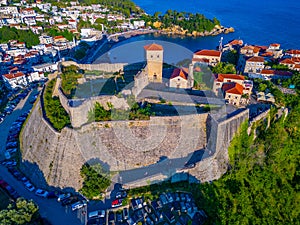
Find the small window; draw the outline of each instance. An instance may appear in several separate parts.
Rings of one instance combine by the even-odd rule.
[[[151,58],[153,58],[153,55],[151,55]]]
[[[157,58],[159,58],[159,55],[157,55]]]

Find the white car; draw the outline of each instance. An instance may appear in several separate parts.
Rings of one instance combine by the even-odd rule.
[[[41,189],[37,189],[35,193],[36,195],[42,197],[47,198],[48,194],[48,192]]]
[[[28,183],[25,183],[25,188],[29,191],[31,192],[35,190],[35,188],[30,182],[26,182]]]
[[[84,201],[79,201],[73,204],[72,205],[72,211],[74,211],[78,209],[82,208],[88,204]]]

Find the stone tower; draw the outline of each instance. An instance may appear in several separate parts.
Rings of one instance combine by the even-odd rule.
[[[146,59],[147,63],[146,72],[148,76],[149,82],[157,82],[162,83],[162,78],[163,58],[163,48],[161,45],[155,44],[154,43],[149,45],[144,46],[145,52],[146,50]]]

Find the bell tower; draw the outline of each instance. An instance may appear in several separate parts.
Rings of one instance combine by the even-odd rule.
[[[147,72],[149,82],[155,82],[162,83],[162,78],[163,58],[163,48],[161,45],[155,44],[154,43],[149,45],[144,46],[145,51],[146,55],[147,66],[146,67],[146,74]]]

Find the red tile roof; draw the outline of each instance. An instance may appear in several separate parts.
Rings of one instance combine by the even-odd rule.
[[[243,88],[244,90],[243,86],[237,83],[225,83],[224,85],[223,83],[222,89],[224,92],[234,94],[242,95],[243,93]]]
[[[231,45],[241,45],[239,46],[243,45],[243,41],[241,40],[236,39],[228,43]]]
[[[264,58],[259,56],[255,56],[250,58],[246,61],[249,62],[264,62]]]
[[[293,67],[296,69],[300,69],[300,64],[297,64]]]
[[[170,78],[171,79],[172,79],[179,76],[186,80],[187,80],[188,76],[187,68],[175,68]]]
[[[291,60],[296,63],[300,63],[300,58],[298,57],[292,57]]]
[[[240,75],[232,74],[216,74],[215,77],[216,80],[220,82],[222,82],[225,80],[223,79],[228,79],[241,80],[245,80],[244,76]]]
[[[300,54],[300,50],[289,50],[285,52],[288,54]]]
[[[280,47],[280,44],[276,43],[272,43],[271,45],[270,43],[270,46],[275,47]]]
[[[154,43],[152,44],[151,44],[144,46],[144,49],[147,51],[162,51],[163,49],[164,48],[160,45]]]
[[[64,38],[64,36],[55,36],[54,39],[60,39]]]
[[[203,58],[193,58],[192,61],[194,62],[198,62],[209,63],[209,59]]]
[[[272,75],[276,74],[275,73],[275,70],[271,70],[263,69],[261,72],[261,74]]]
[[[293,61],[290,59],[287,58],[285,59],[281,61],[280,60],[280,64],[295,64],[294,61]]]
[[[195,55],[204,56],[210,56],[219,57],[221,56],[221,52],[220,51],[212,50],[201,50],[197,52],[196,51]]]
[[[17,72],[19,73],[12,74],[8,74],[2,75],[8,79],[11,79],[23,76],[24,76],[26,75],[22,72]]]
[[[260,55],[264,57],[268,57],[271,56],[269,57],[273,56],[273,52],[266,52]]]

